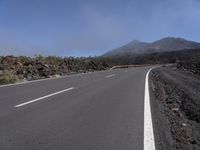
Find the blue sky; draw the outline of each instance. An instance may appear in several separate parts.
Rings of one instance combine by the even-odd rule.
[[[48,55],[71,56],[91,56],[100,55],[107,51],[108,51],[134,40],[138,40],[150,42],[169,36],[180,37],[195,41],[200,42],[200,0],[0,0],[0,55],[6,55],[10,54],[17,55],[27,55],[32,56],[36,54]]]

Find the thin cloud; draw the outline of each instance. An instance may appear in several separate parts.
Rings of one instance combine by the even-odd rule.
[[[71,1],[60,0],[56,2],[52,0],[48,1],[34,1],[29,4],[26,0],[21,0],[17,3],[11,0],[2,0],[0,8],[0,18],[1,22],[0,27],[0,55],[10,54],[29,55],[33,55],[37,53],[48,55],[100,55],[107,51],[127,43],[135,39],[143,41],[153,41],[168,36],[182,37],[191,40],[200,41],[199,31],[200,21],[200,1],[196,0],[181,0],[183,1],[171,0],[162,1],[158,0],[113,0],[109,1],[105,0],[99,1],[91,0],[81,1],[83,0]]]

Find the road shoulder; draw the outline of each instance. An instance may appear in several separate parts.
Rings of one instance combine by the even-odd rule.
[[[199,114],[200,113],[199,100],[197,96],[200,92],[198,92],[198,87],[199,83],[198,76],[197,78],[192,75],[187,73],[181,72],[175,68],[169,67],[162,67],[153,70],[150,75],[150,88],[151,98],[152,112],[155,136],[156,145],[157,149],[165,149],[200,149],[200,143],[199,139],[200,135]]]

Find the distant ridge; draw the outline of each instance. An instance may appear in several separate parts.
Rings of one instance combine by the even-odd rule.
[[[143,42],[135,40],[123,46],[116,49],[110,51],[104,54],[103,57],[106,57],[118,55],[135,54],[149,53],[158,52],[176,51],[181,50],[191,49],[200,48],[200,43],[183,39],[184,38],[167,37],[151,43]]]

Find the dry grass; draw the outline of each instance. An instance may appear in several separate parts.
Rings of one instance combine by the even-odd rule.
[[[6,84],[19,82],[21,80],[19,76],[15,75],[10,72],[7,72],[0,75],[0,84]]]

